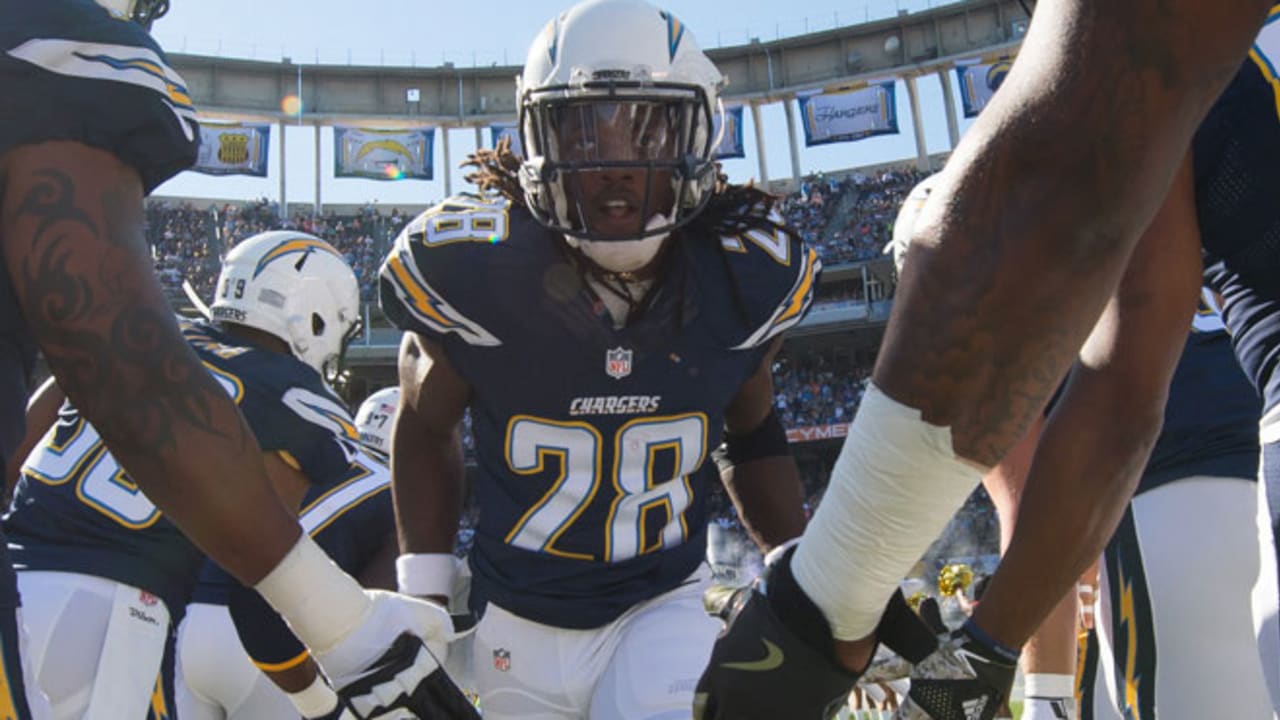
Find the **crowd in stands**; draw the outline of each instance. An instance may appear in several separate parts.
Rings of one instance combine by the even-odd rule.
[[[281,219],[277,203],[265,200],[243,203],[230,203],[198,208],[189,202],[147,201],[146,232],[162,282],[173,297],[180,296],[182,283],[188,280],[206,303],[212,299],[222,256],[243,239],[267,230],[294,229],[313,234],[333,244],[353,267],[359,279],[363,300],[376,299],[376,273],[382,257],[410,217],[394,210],[388,215],[369,203],[354,214],[340,215],[330,211],[317,215],[307,213]],[[925,175],[911,167],[880,171],[869,176],[858,171],[839,176],[810,175],[796,193],[782,200],[780,208],[788,225],[801,234],[827,266],[875,258],[890,239],[897,210],[910,188]]]
[[[146,232],[162,282],[173,297],[177,296],[184,280],[189,282],[206,303],[212,300],[222,256],[241,241],[253,235],[270,230],[294,229],[315,235],[335,246],[353,268],[359,281],[362,300],[370,301],[376,299],[378,267],[390,244],[410,218],[395,209],[389,214],[381,213],[370,203],[355,214],[340,215],[330,211],[319,215],[301,214],[285,219],[280,218],[278,204],[265,200],[250,203],[215,205],[200,210],[187,202],[150,201],[147,205]]]
[[[850,421],[862,397],[871,366],[853,367],[822,355],[797,357],[794,361],[776,363],[774,370],[775,405],[785,428],[806,427],[846,423]]]
[[[819,174],[806,178],[797,192],[782,201],[781,210],[788,225],[798,232],[809,245],[817,250],[820,258],[826,266],[876,258],[892,237],[893,224],[899,207],[913,186],[928,175],[910,166],[880,171],[871,175],[855,172],[839,177]]]

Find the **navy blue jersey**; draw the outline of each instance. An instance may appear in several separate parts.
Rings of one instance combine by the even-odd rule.
[[[93,575],[132,585],[162,598],[175,616],[184,607],[203,557],[196,548],[170,523],[120,468],[93,429],[68,402],[60,409],[59,418],[24,465],[11,509],[3,519],[16,569],[74,572]],[[275,452],[319,484],[332,482],[347,473],[348,457],[355,452],[357,433],[346,410],[313,369],[290,355],[254,348],[204,324],[184,324],[183,335],[218,382],[234,398],[264,452]]]
[[[196,117],[181,78],[168,65],[162,51],[139,25],[113,18],[92,0],[0,0],[0,90],[0,156],[14,147],[53,140],[73,140],[111,152],[138,170],[147,191],[195,161],[199,136]],[[4,466],[23,435],[25,402],[35,351],[9,279],[9,270],[0,256],[0,468]]]
[[[1263,406],[1268,412],[1280,404],[1280,377],[1274,370],[1280,358],[1280,206],[1275,193],[1280,181],[1280,98],[1276,65],[1280,60],[1280,4],[1273,8],[1246,61],[1196,133],[1193,146],[1197,209],[1205,254],[1206,280],[1223,298],[1223,319],[1230,330],[1242,368],[1263,398]]]
[[[1170,386],[1162,431],[1154,447],[1138,489],[1140,493],[1179,479],[1198,475],[1256,479],[1259,453],[1258,440],[1258,422],[1261,409],[1259,398],[1239,366],[1212,293],[1206,289]]]
[[[339,481],[313,489],[307,496],[300,518],[301,525],[340,568],[354,576],[359,576],[389,543],[394,541],[395,523],[390,490],[390,474],[386,466],[371,455],[362,453],[351,462],[349,473]],[[227,600],[241,640],[251,658],[262,668],[277,668],[293,661],[306,651],[281,618],[257,592],[244,588],[227,577]]]
[[[787,232],[754,230],[737,237],[676,235],[646,304],[619,330],[558,236],[538,225],[524,208],[496,200],[461,195],[425,212],[404,229],[381,270],[382,309],[397,326],[437,341],[472,388],[470,409],[478,457],[477,499],[480,515],[470,562],[473,571],[472,604],[478,610],[491,601],[525,618],[559,627],[588,628],[604,625],[633,605],[674,588],[705,558],[708,486],[719,481],[708,452],[722,442],[724,410],[761,363],[771,339],[798,323],[808,309],[820,267],[815,254]]]

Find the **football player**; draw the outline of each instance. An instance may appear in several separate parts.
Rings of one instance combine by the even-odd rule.
[[[1159,430],[1168,387],[1200,291],[1199,242],[1180,232],[1139,243],[1172,183],[1187,183],[1193,174],[1182,162],[1192,135],[1241,62],[1262,25],[1270,1],[1111,3],[1041,0],[1010,77],[956,149],[921,212],[876,368],[822,502],[793,555],[778,564],[763,593],[753,593],[719,641],[703,682],[711,717],[818,717],[848,690],[848,672],[864,670],[876,647],[885,600],[984,474],[1020,439],[1078,356],[1075,371],[1037,448],[1013,541],[972,620],[921,663],[898,715],[908,718],[991,718],[1008,694],[1020,648],[1111,537]],[[768,642],[792,659],[767,672],[741,673],[733,668],[762,658]],[[1167,217],[1161,227],[1195,228],[1195,217]]]
[[[463,481],[459,424],[470,407],[479,464],[471,605],[482,616],[473,641],[473,674],[485,718],[687,718],[695,681],[719,626],[703,611],[708,484],[717,481],[716,449],[722,478],[752,536],[767,551],[800,533],[804,520],[798,473],[773,404],[771,362],[783,333],[803,318],[812,298],[820,262],[785,226],[761,191],[725,186],[712,159],[722,77],[678,18],[639,0],[592,0],[557,15],[534,40],[517,86],[524,160],[504,151],[480,153],[476,179],[486,195],[454,197],[420,215],[402,232],[381,271],[382,307],[406,333],[400,356],[401,402],[392,437],[393,490],[403,553],[398,562],[400,591],[442,599],[450,587]]]
[[[189,92],[145,27],[168,7],[167,0],[0,0],[0,231],[0,467],[6,467],[23,430],[23,406],[37,345],[75,408],[94,427],[139,488],[202,549],[280,608],[341,686],[354,681],[405,632],[422,637],[443,624],[439,614],[424,603],[389,594],[367,593],[335,567],[305,534],[271,487],[259,448],[231,399],[184,341],[156,277],[143,234],[142,197],[195,160],[199,131]],[[0,557],[0,655],[5,671],[0,687],[0,712],[21,718],[29,717],[19,647],[16,582],[7,557]],[[405,669],[380,664],[379,675],[398,674],[406,695],[421,683],[408,675],[430,676],[434,664],[421,644],[409,641],[403,652],[416,659]],[[325,588],[326,603],[314,602],[315,588]]]
[[[28,602],[25,622],[30,638],[30,661],[40,686],[50,698],[55,718],[140,717],[145,713],[170,626],[185,607],[203,556],[134,484],[92,426],[70,402],[60,409],[56,422],[24,464],[11,509],[3,518],[21,590]],[[345,472],[357,438],[344,407],[328,388],[321,373],[334,370],[360,321],[358,289],[354,273],[331,247],[317,238],[293,232],[272,232],[249,238],[232,250],[224,264],[213,309],[217,324],[187,323],[182,334],[223,390],[237,403],[264,452],[264,463],[277,493],[296,507],[310,484],[330,484]],[[293,317],[310,317],[309,323],[289,322]]]

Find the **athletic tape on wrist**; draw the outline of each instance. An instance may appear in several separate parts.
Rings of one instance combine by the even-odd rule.
[[[305,718],[313,718],[320,717],[331,712],[337,707],[338,699],[337,695],[318,673],[312,683],[305,689],[296,693],[285,693],[296,710]]]
[[[1075,690],[1075,675],[1047,673],[1031,673],[1025,675],[1024,684],[1024,695],[1028,697],[1053,698],[1073,698]]]
[[[309,536],[305,533],[272,571],[253,588],[284,618],[297,637],[314,653],[328,652],[363,621],[372,608],[372,602],[361,586],[337,566]]]
[[[457,560],[452,554],[442,553],[411,553],[400,555],[396,561],[398,592],[419,597],[430,596],[451,597],[457,566]]]

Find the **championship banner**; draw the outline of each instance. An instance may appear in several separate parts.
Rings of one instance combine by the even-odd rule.
[[[858,88],[831,92],[815,91],[798,95],[797,99],[803,121],[806,147],[832,143],[854,141],[877,135],[899,133],[896,111],[895,83],[891,80]]]
[[[232,124],[200,124],[201,141],[196,164],[191,169],[196,172],[211,175],[246,175],[260,177],[267,177],[268,152],[271,124],[236,123]]]
[[[381,130],[334,126],[335,148],[335,177],[356,177],[379,180],[420,179],[430,181],[433,177],[433,150],[434,128],[402,130]]]
[[[495,148],[500,140],[504,137],[510,137],[510,148],[513,153],[518,156],[523,156],[522,149],[522,144],[518,127],[516,122],[508,122],[506,123],[495,123],[490,125],[491,141],[491,147]]]
[[[843,439],[847,435],[849,424],[844,423],[825,425],[790,428],[785,431],[789,443],[801,443],[839,439]]]
[[[723,117],[724,129],[719,145],[715,148],[714,155],[715,159],[738,158],[745,158],[745,152],[743,137],[743,105],[725,107]],[[720,118],[717,117],[713,129],[713,135],[720,132]]]
[[[1012,58],[1002,57],[986,63],[975,61],[958,64],[955,69],[960,87],[964,116],[968,118],[975,117],[982,111],[1003,82],[1012,66]]]

